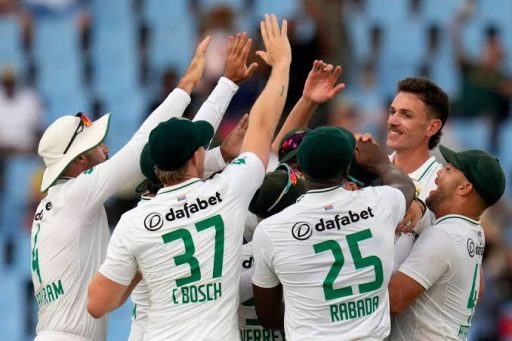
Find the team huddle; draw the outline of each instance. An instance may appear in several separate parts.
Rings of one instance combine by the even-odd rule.
[[[449,115],[449,97],[427,78],[413,77],[400,81],[389,111],[387,147],[394,152],[388,156],[370,134],[353,134],[342,127],[326,126],[311,130],[306,127],[317,106],[334,98],[346,86],[338,81],[342,68],[316,60],[305,82],[303,94],[276,133],[288,91],[291,51],[285,19],[280,26],[275,15],[266,15],[259,27],[265,50],[255,52],[271,69],[267,83],[250,110],[217,149],[209,146],[239,85],[252,76],[259,65],[246,63],[253,43],[244,32],[229,38],[224,74],[192,120],[180,118],[190,102],[190,94],[202,77],[209,37],[200,42],[188,68],[176,87],[143,123],[128,143],[110,159],[104,141],[110,126],[110,113],[93,122],[84,113],[58,118],[42,135],[38,152],[46,164],[41,190],[48,193],[37,208],[32,227],[32,278],[39,310],[36,340],[106,340],[108,313],[124,304],[130,296],[133,303],[132,325],[129,340],[381,340],[411,340],[466,339],[483,286],[482,259],[486,240],[479,220],[482,213],[501,198],[506,184],[499,160],[480,150],[457,152],[438,146],[447,164],[443,166],[429,152],[439,144],[443,127]],[[146,190],[137,206],[124,214],[110,237],[104,202],[122,189],[142,182]]]

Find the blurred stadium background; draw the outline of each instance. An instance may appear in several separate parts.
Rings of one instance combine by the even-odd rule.
[[[370,131],[382,141],[386,133],[387,108],[398,80],[408,76],[423,75],[432,78],[449,94],[453,104],[453,111],[444,130],[442,143],[457,149],[480,148],[491,152],[501,160],[509,182],[505,196],[483,219],[487,240],[484,265],[487,289],[474,318],[470,336],[471,340],[512,340],[512,212],[510,208],[512,171],[512,125],[510,103],[512,96],[512,0],[131,0],[0,0],[0,274],[0,338],[7,340],[33,339],[37,318],[30,273],[30,226],[35,208],[42,195],[38,191],[42,164],[36,155],[37,143],[42,131],[60,115],[83,111],[95,118],[105,112],[113,112],[113,120],[107,142],[112,154],[125,143],[141,122],[174,86],[186,67],[199,38],[207,34],[212,36],[204,79],[195,93],[187,114],[192,117],[223,71],[224,56],[228,35],[244,30],[254,39],[256,49],[260,46],[258,24],[264,13],[273,13],[290,21],[290,36],[293,52],[290,90],[285,115],[301,95],[303,83],[314,59],[342,65],[344,69],[342,77],[347,87],[335,101],[321,107],[313,118],[312,126],[326,124],[341,125],[353,131]],[[247,112],[265,82],[267,70],[261,63],[257,74],[243,85],[230,106],[218,135],[219,142],[243,113]],[[110,316],[109,340],[125,340],[130,330],[130,302]],[[136,202],[136,197],[125,194],[106,203],[112,228],[121,213]]]

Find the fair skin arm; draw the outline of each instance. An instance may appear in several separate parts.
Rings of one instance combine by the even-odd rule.
[[[208,36],[200,42],[196,50],[195,54],[188,67],[184,75],[179,82],[177,86],[179,88],[190,94],[195,86],[199,83],[203,74],[205,66],[205,57],[210,41],[210,37]]]
[[[247,33],[239,33],[234,37],[230,36],[229,39],[227,56],[226,60],[224,77],[228,78],[233,82],[238,85],[252,76],[258,67],[258,63],[253,63],[249,66],[246,65],[248,55],[252,46],[252,40],[248,38]]]
[[[319,105],[330,100],[335,96],[345,87],[345,83],[336,84],[342,70],[340,66],[335,67],[331,64],[327,64],[320,60],[315,60],[306,80],[304,87],[302,96],[291,111],[278,134],[274,140],[272,147],[273,152],[277,154],[279,147],[279,143],[290,130],[306,127],[313,113]]]
[[[130,295],[134,288],[142,278],[139,272],[137,272],[131,283],[127,286],[122,285],[107,278],[99,272],[97,272],[89,284],[88,289],[88,300],[87,309],[90,315],[94,318],[100,318],[122,305]]]
[[[280,284],[273,288],[263,288],[253,284],[253,292],[257,316],[263,327],[267,329],[284,329],[284,311],[282,285]]]
[[[397,315],[401,313],[418,297],[425,291],[425,288],[420,284],[410,277],[399,271],[396,271],[392,276],[388,287],[390,303],[390,311],[391,315]]]
[[[246,112],[242,117],[235,128],[232,130],[224,140],[220,147],[221,153],[223,158],[225,162],[230,162],[237,157],[240,153],[240,148],[246,133],[247,132],[249,115]]]
[[[262,162],[265,168],[267,167],[272,138],[280,116],[284,107],[288,89],[289,77],[289,72],[291,60],[291,50],[287,35],[287,23],[284,19],[280,30],[275,14],[271,16],[266,15],[264,21],[260,23],[261,32],[266,51],[257,51],[257,53],[266,63],[272,67],[271,75],[264,89],[256,101],[251,109],[249,117],[249,125],[240,152],[251,152],[257,155]]]

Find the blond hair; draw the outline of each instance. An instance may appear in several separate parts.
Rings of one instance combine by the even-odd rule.
[[[188,166],[187,168],[188,164],[187,162],[186,164],[182,166],[175,170],[167,171],[160,169],[156,166],[155,167],[155,174],[158,179],[165,185],[174,184],[182,181],[186,179],[188,177],[186,177]]]

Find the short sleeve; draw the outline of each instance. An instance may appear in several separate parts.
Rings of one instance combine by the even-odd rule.
[[[203,178],[206,179],[215,173],[223,170],[227,166],[222,156],[221,152],[220,147],[217,147],[206,151],[205,155],[204,168],[204,174]]]
[[[273,249],[272,244],[262,226],[260,224],[255,232],[252,243],[252,249],[254,257],[254,272],[252,280],[253,284],[263,288],[272,288],[277,286],[280,282],[274,271],[272,264],[273,254]]]
[[[262,185],[265,174],[265,170],[262,161],[253,153],[247,152],[242,154],[230,163],[221,174],[229,183],[232,192],[234,192],[237,197],[244,198],[247,202],[247,207],[257,189]]]
[[[424,230],[414,245],[408,257],[398,270],[410,277],[422,285],[427,290],[449,270],[455,247],[446,232],[434,226]]]
[[[135,258],[132,254],[129,247],[129,241],[126,237],[126,230],[122,227],[122,219],[114,231],[109,242],[106,258],[100,268],[99,272],[111,280],[122,285],[126,286],[130,284],[137,271],[137,264]]]

